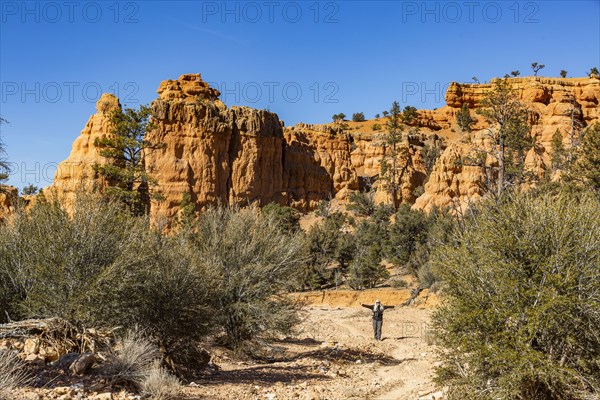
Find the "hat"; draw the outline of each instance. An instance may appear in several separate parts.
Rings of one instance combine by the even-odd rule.
[[[380,303],[380,301],[378,298],[375,303]]]

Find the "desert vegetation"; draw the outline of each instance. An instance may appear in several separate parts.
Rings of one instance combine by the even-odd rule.
[[[365,121],[365,117],[363,112],[355,112],[357,113],[353,113],[352,117],[352,121],[355,122],[361,122]]]
[[[17,388],[31,382],[31,377],[26,370],[23,361],[18,356],[16,352],[8,350],[0,350],[0,400],[11,400],[13,391]]]
[[[160,148],[144,138],[153,129],[148,108],[117,110],[111,116],[112,132],[94,144],[106,162],[92,166],[106,187],[82,190],[66,202],[54,191],[27,185],[22,192],[35,201],[17,203],[10,217],[0,221],[0,322],[57,320],[80,341],[73,346],[79,353],[90,350],[102,353],[103,374],[113,387],[126,388],[149,398],[175,399],[190,369],[206,369],[209,357],[203,347],[207,342],[232,352],[236,357],[265,360],[263,350],[293,336],[302,320],[301,304],[292,292],[335,289],[358,291],[386,287],[413,289],[408,304],[421,292],[438,293],[446,300],[433,316],[435,341],[441,361],[436,372],[438,385],[447,387],[449,399],[517,399],[586,400],[598,397],[600,369],[598,248],[600,204],[600,123],[584,125],[571,110],[571,130],[554,132],[545,172],[537,176],[525,167],[526,152],[533,149],[531,111],[506,79],[499,79],[482,98],[477,124],[486,122],[487,128],[472,133],[476,121],[464,101],[453,116],[470,151],[457,158],[452,168],[476,167],[485,172],[485,191],[480,202],[420,211],[403,197],[402,182],[415,157],[409,139],[419,139],[417,108],[394,102],[385,115],[385,126],[372,125],[384,149],[376,182],[349,192],[347,202],[321,201],[305,227],[300,211],[277,203],[198,207],[191,192],[182,193],[177,216],[169,220],[151,217],[148,207],[153,180],[144,167],[144,154]],[[29,366],[9,350],[0,350],[0,398],[10,398],[15,389],[30,382]],[[417,150],[428,180],[444,150],[438,137],[420,143]],[[106,341],[84,343],[89,332],[108,332]],[[9,167],[0,142],[0,171]],[[342,124],[345,114],[334,114],[333,121]],[[364,113],[355,113],[352,121],[364,121]],[[536,75],[543,65],[532,66]]]
[[[451,387],[450,398],[489,399],[499,398],[522,399],[584,399],[597,397],[600,372],[598,366],[600,343],[596,328],[600,323],[598,291],[599,279],[598,261],[600,254],[600,203],[597,196],[590,194],[575,195],[565,192],[556,195],[533,196],[526,194],[517,194],[481,204],[455,226],[448,242],[434,250],[431,263],[445,283],[449,302],[437,311],[434,319],[438,336],[444,349],[442,353],[446,364],[438,370],[438,381]]]

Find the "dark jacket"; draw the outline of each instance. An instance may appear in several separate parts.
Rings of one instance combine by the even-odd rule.
[[[374,309],[375,305],[369,305],[360,303],[362,307],[369,308],[373,313],[373,320],[380,321],[384,320],[383,319],[383,314],[384,310],[394,308],[394,306],[384,306],[380,304],[380,305],[377,310]]]

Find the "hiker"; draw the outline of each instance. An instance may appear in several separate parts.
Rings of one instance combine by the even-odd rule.
[[[384,310],[394,308],[394,306],[383,306],[378,298],[374,305],[369,305],[361,303],[361,306],[367,308],[371,309],[373,313],[373,322],[374,338],[379,341],[381,340],[381,336],[383,320],[383,314]]]

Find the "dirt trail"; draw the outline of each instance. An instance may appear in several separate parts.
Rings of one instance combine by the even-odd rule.
[[[293,399],[329,400],[356,399],[389,400],[441,399],[441,393],[437,392],[431,380],[436,359],[433,346],[429,345],[427,328],[431,311],[425,308],[399,307],[385,312],[383,330],[383,340],[379,342],[373,341],[370,311],[352,302],[352,307],[335,307],[319,302],[319,305],[310,305],[304,308],[304,320],[297,335],[278,342],[272,349],[273,359],[270,363],[236,362],[225,354],[217,354],[215,361],[222,369],[215,375],[186,389],[186,399],[268,399],[272,400]]]

